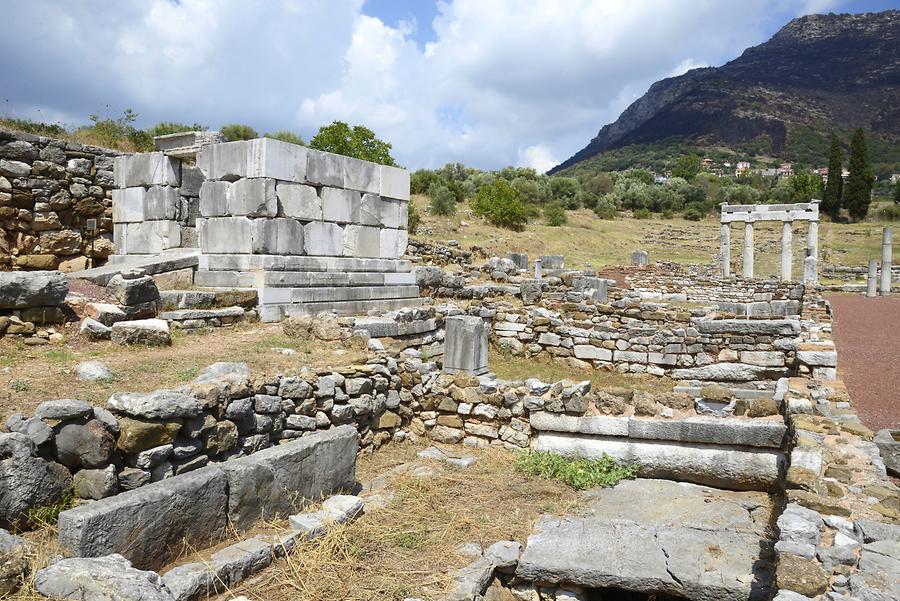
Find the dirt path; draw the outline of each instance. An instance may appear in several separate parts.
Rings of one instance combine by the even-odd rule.
[[[834,314],[834,336],[837,347],[839,370],[848,388],[855,408],[863,422],[873,430],[900,426],[900,297],[868,299],[860,295],[831,295],[826,298],[831,302]]]

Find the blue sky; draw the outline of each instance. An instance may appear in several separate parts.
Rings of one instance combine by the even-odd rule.
[[[337,119],[366,125],[392,144],[395,157],[409,168],[436,167],[453,160],[489,169],[516,163],[544,170],[574,153],[658,79],[683,73],[690,68],[721,64],[738,56],[746,47],[762,43],[793,17],[816,12],[861,12],[900,8],[900,0],[744,0],[740,3],[717,0],[443,0],[271,0],[263,3],[236,0],[31,0],[4,3],[4,35],[0,37],[0,114],[78,125],[93,113],[117,117],[127,106],[137,111],[142,127],[163,120],[203,123],[213,128],[232,122],[248,123],[261,132],[290,129],[309,139],[320,126]]]

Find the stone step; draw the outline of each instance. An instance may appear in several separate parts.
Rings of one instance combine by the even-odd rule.
[[[226,307],[228,308],[205,309],[184,309],[180,310],[166,311],[159,313],[158,318],[170,321],[203,320],[214,319],[224,319],[232,321],[242,319],[245,312],[243,308],[239,307]]]
[[[292,303],[327,302],[388,299],[407,298],[417,297],[420,291],[416,285],[398,286],[357,286],[335,287],[281,288],[262,288],[259,292],[259,301],[261,305]]]
[[[409,285],[415,284],[415,275],[410,273],[356,272],[339,273],[335,272],[267,271],[245,272],[241,271],[196,271],[194,284],[201,287],[254,287],[258,288],[275,287],[291,288],[333,286],[339,287],[358,286]]]
[[[339,315],[364,315],[369,311],[390,311],[410,307],[420,307],[424,305],[426,299],[420,297],[409,298],[344,301],[270,304],[260,306],[260,319],[264,322],[276,322],[286,317],[297,316],[314,316],[322,312],[333,312]]]
[[[438,328],[436,319],[405,321],[398,321],[388,317],[362,317],[354,320],[354,329],[363,330],[367,331],[371,337],[375,338],[390,337],[394,338],[404,336],[434,332]]]
[[[114,276],[129,269],[140,268],[144,270],[147,275],[155,275],[177,270],[196,267],[199,262],[199,249],[179,249],[179,252],[169,252],[156,255],[138,257],[134,256],[116,255],[110,256],[108,264],[96,268],[68,273],[66,276],[71,279],[83,279],[104,287]]]
[[[207,254],[200,257],[200,269],[212,271],[295,271],[318,272],[382,272],[386,273],[409,272],[412,268],[410,261],[395,259],[307,256],[229,254]]]

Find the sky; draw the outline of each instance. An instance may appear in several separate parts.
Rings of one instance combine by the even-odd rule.
[[[395,160],[409,168],[435,168],[453,160],[488,170],[516,164],[544,171],[573,154],[657,80],[697,67],[721,65],[739,56],[746,47],[762,43],[793,17],[816,12],[863,12],[900,8],[900,0],[627,0],[263,0],[0,0],[5,24],[0,46],[0,115],[74,125],[85,124],[92,113],[117,118],[126,107],[135,110],[142,128],[164,120],[203,124],[213,129],[228,123],[247,123],[261,133],[287,129],[310,139],[321,126],[335,120],[365,125],[392,144]]]

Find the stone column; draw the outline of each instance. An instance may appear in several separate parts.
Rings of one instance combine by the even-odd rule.
[[[805,257],[803,265],[803,284],[814,285],[818,283],[818,258],[810,255]]]
[[[871,298],[875,298],[877,295],[877,286],[878,280],[877,271],[878,269],[877,260],[871,259],[868,263],[867,286],[866,297]]]
[[[458,315],[446,317],[445,322],[445,348],[443,362],[443,371],[447,373],[456,373],[461,372],[476,375],[487,373],[488,369],[488,341],[491,324],[478,316]]]
[[[781,251],[781,281],[791,281],[792,277],[792,221],[784,221],[782,230]]]
[[[542,262],[541,258],[537,258],[534,262],[534,279],[540,281],[542,277]]]
[[[754,239],[753,222],[745,222],[744,242],[743,265],[743,271],[742,275],[744,278],[751,279],[754,277]]]
[[[891,272],[892,264],[892,227],[883,227],[883,233],[882,250],[881,273],[880,291],[882,296],[888,296],[891,290],[892,276]]]
[[[722,223],[720,231],[720,259],[722,267],[722,273],[723,277],[730,277],[730,225],[727,223]]]
[[[808,232],[807,247],[809,250],[808,256],[818,258],[818,228],[819,226],[818,221],[810,221],[808,225]]]

